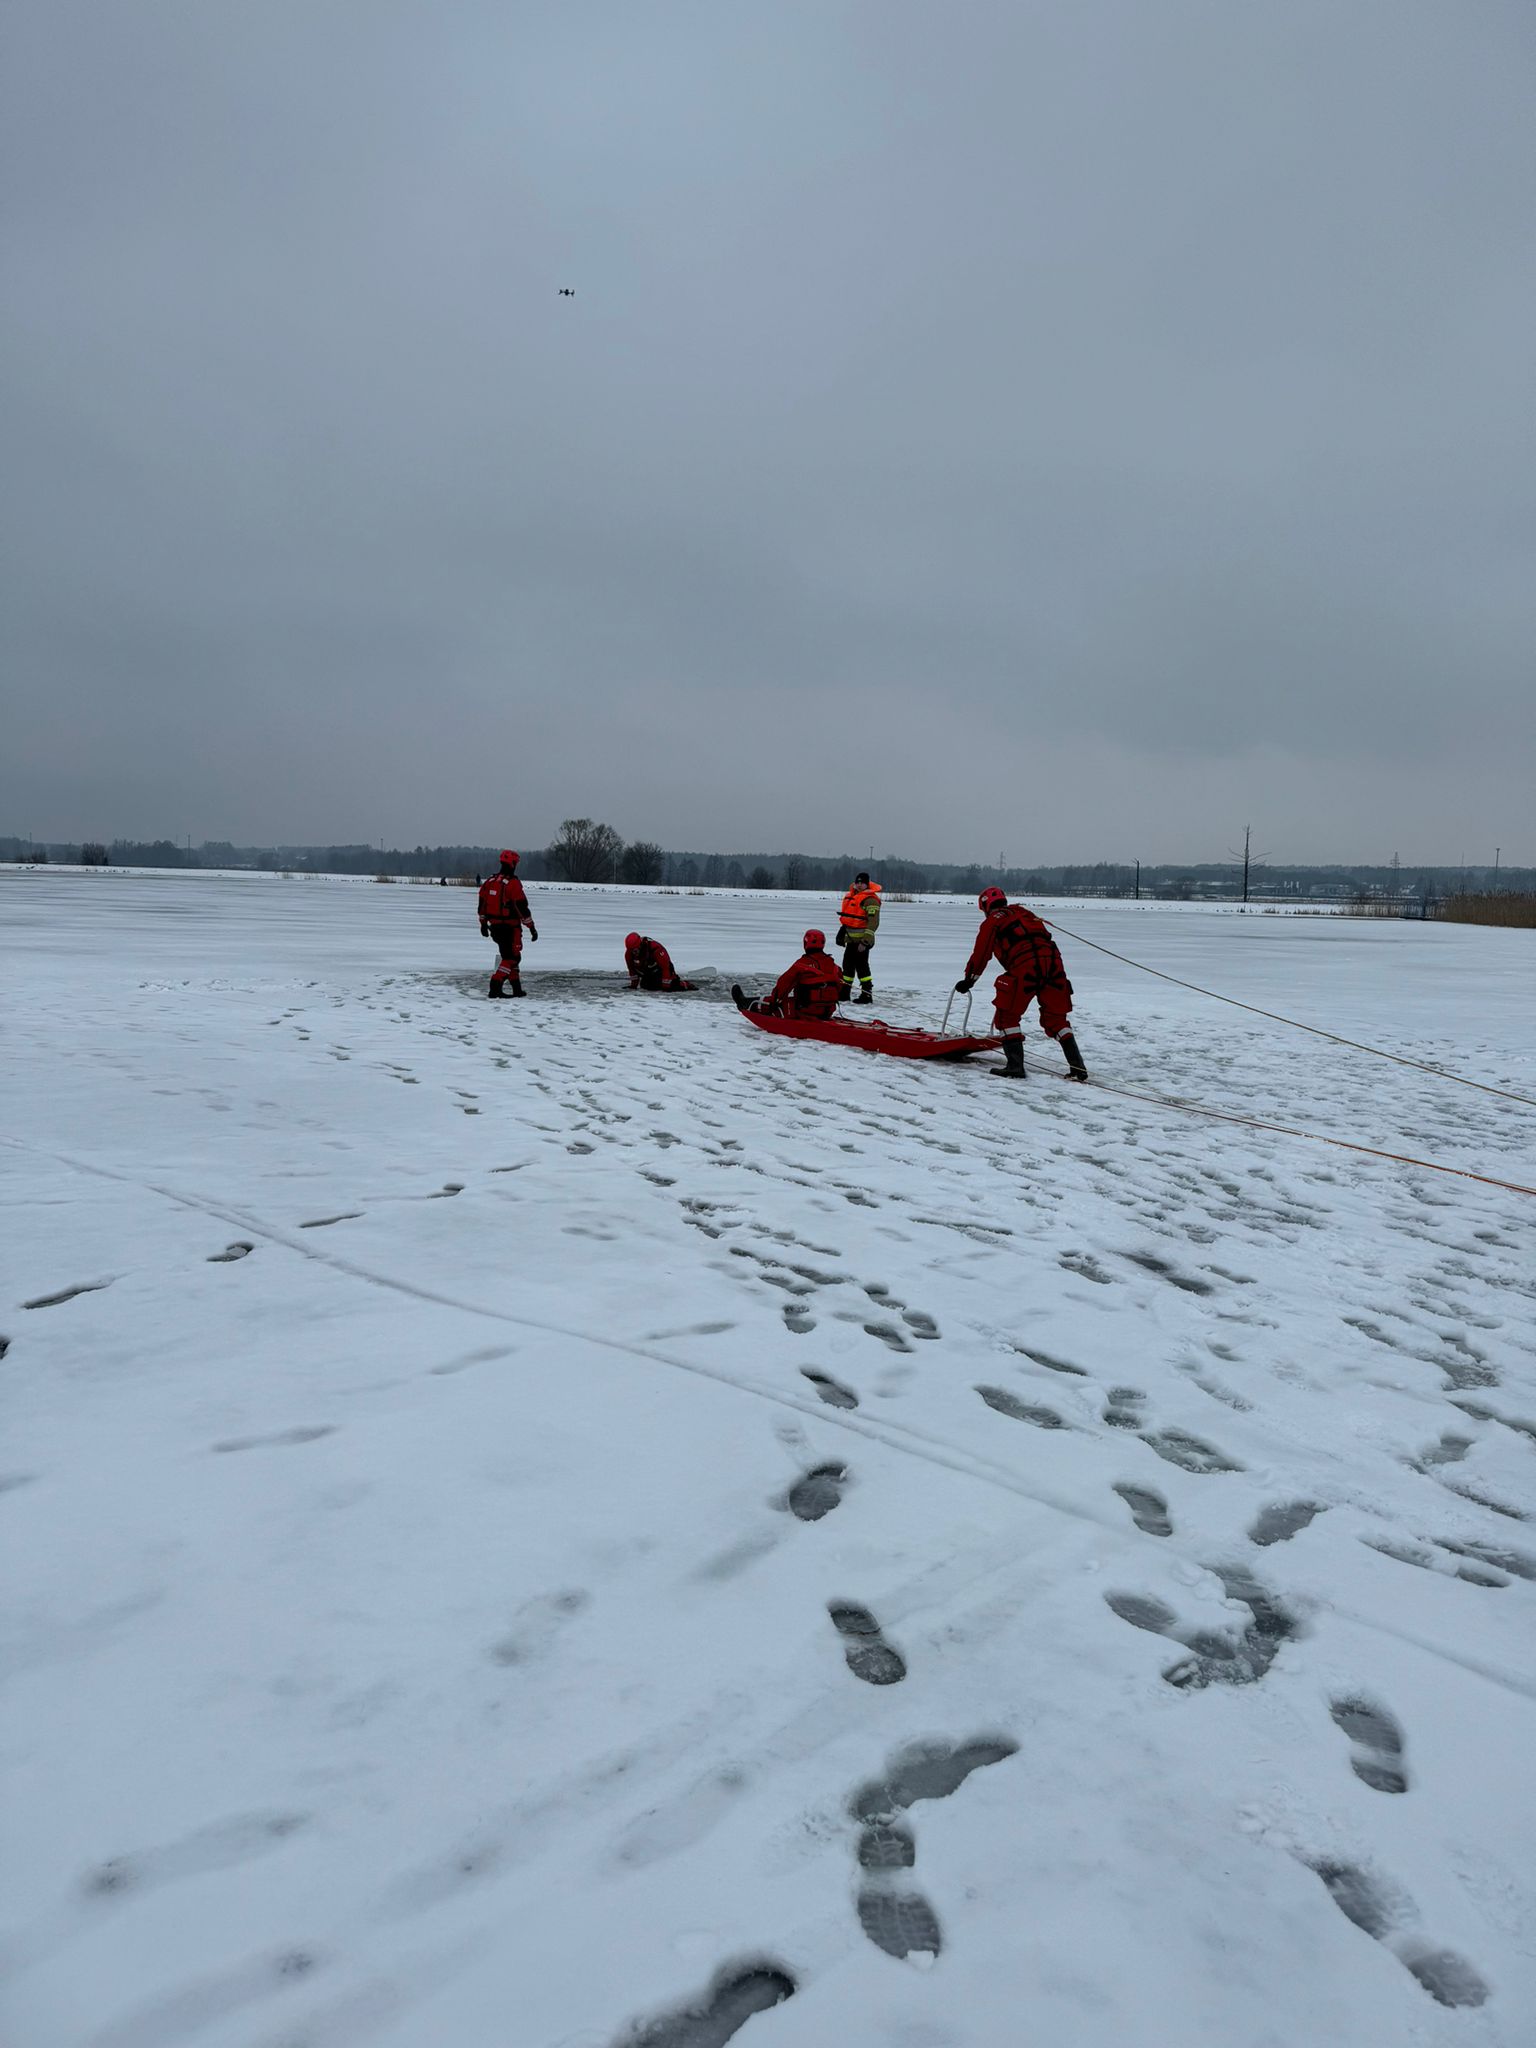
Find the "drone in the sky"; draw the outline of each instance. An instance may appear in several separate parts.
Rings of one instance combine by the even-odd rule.
[[[574,288],[566,287],[559,288],[558,295],[574,297],[575,293]]]

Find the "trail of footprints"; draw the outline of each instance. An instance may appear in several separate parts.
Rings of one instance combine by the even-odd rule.
[[[1259,1683],[1298,1628],[1295,1619],[1244,1565],[1215,1568],[1228,1600],[1248,1610],[1246,1624],[1212,1629],[1187,1623],[1165,1602],[1144,1594],[1110,1592],[1105,1603],[1122,1621],[1177,1643],[1183,1653],[1163,1670],[1164,1681],[1181,1691]],[[1321,1858],[1310,1863],[1347,1919],[1390,1950],[1430,1996],[1446,2007],[1473,2007],[1487,2000],[1487,1986],[1464,1958],[1413,1936],[1414,1907],[1406,1897],[1356,1865]],[[899,1893],[888,1873],[912,1867],[912,1836],[892,1814],[874,1817],[860,1842],[860,1865],[877,1873],[860,1895],[860,1918],[870,1939],[897,1955],[939,1941],[937,1922],[925,1900]],[[1361,1692],[1333,1697],[1329,1717],[1347,1742],[1350,1767],[1361,1783],[1384,1796],[1406,1795],[1411,1783],[1402,1728],[1388,1708]],[[1505,1586],[1513,1575],[1536,1579],[1536,1561],[1504,1545],[1443,1540],[1435,1549],[1376,1538],[1372,1546],[1403,1562],[1455,1574],[1479,1586]],[[1144,1395],[1139,1389],[1112,1385],[1101,1418],[1107,1428],[1134,1434],[1162,1459],[1201,1476],[1243,1469],[1211,1443],[1178,1428],[1144,1429]],[[1248,1528],[1248,1539],[1260,1550],[1296,1538],[1326,1509],[1317,1501],[1298,1499],[1265,1505]],[[1172,1534],[1172,1519],[1165,1498],[1146,1485],[1126,1480],[1114,1486],[1140,1532],[1163,1539]],[[1070,1427],[1054,1410],[993,1385],[975,1389],[993,1411],[1047,1431]],[[1462,1460],[1471,1448],[1471,1439],[1450,1431],[1411,1464],[1426,1474]],[[1083,1372],[1066,1361],[1030,1351],[1032,1362],[1080,1378]]]
[[[859,1826],[856,1854],[860,1875],[857,1905],[859,1922],[869,1940],[885,1953],[900,1960],[916,1954],[935,1959],[942,1950],[942,1932],[936,1912],[907,1876],[916,1863],[916,1839],[904,1816],[921,1801],[948,1798],[976,1771],[1003,1761],[1016,1753],[1018,1745],[1007,1737],[979,1737],[961,1745],[919,1744],[898,1753],[882,1778],[862,1785],[851,1798],[849,1812]]]

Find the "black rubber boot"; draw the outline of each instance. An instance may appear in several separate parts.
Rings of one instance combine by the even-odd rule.
[[[872,986],[866,984],[862,986],[859,994],[853,998],[854,1003],[863,1005],[872,1004],[873,1000]]]
[[[521,998],[525,997],[525,991],[519,978],[514,978],[509,992],[512,998]]]
[[[488,997],[493,999],[500,998],[505,994],[502,985],[498,980],[492,979],[487,990]]]
[[[751,1006],[749,1000],[739,984],[732,984],[730,991],[733,1000],[738,1010],[744,1011]]]
[[[1089,1077],[1074,1035],[1071,1031],[1065,1029],[1058,1034],[1057,1041],[1063,1051],[1068,1063],[1070,1079],[1077,1082],[1086,1082]]]
[[[1024,1060],[1022,1037],[1010,1034],[1003,1039],[1004,1066],[990,1070],[996,1076],[1022,1080],[1027,1078]]]

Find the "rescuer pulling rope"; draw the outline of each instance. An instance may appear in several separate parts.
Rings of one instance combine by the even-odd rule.
[[[955,986],[957,992],[968,993],[993,957],[1004,970],[994,985],[995,1028],[1002,1038],[1005,1065],[990,1070],[998,1076],[1020,1080],[1026,1079],[1021,1022],[1029,1003],[1038,998],[1040,1026],[1063,1048],[1072,1081],[1087,1081],[1087,1070],[1069,1024],[1072,990],[1055,943],[1045,924],[1022,904],[1010,905],[1003,891],[995,886],[984,889],[977,900],[984,918],[963,977]]]

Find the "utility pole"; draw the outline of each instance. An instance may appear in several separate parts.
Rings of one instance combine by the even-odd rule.
[[[1496,854],[1494,868],[1494,885],[1496,891],[1498,886],[1501,851],[1501,847],[1496,847]]]
[[[1140,895],[1140,870],[1141,864],[1138,858],[1135,863],[1134,900],[1139,901]]]

